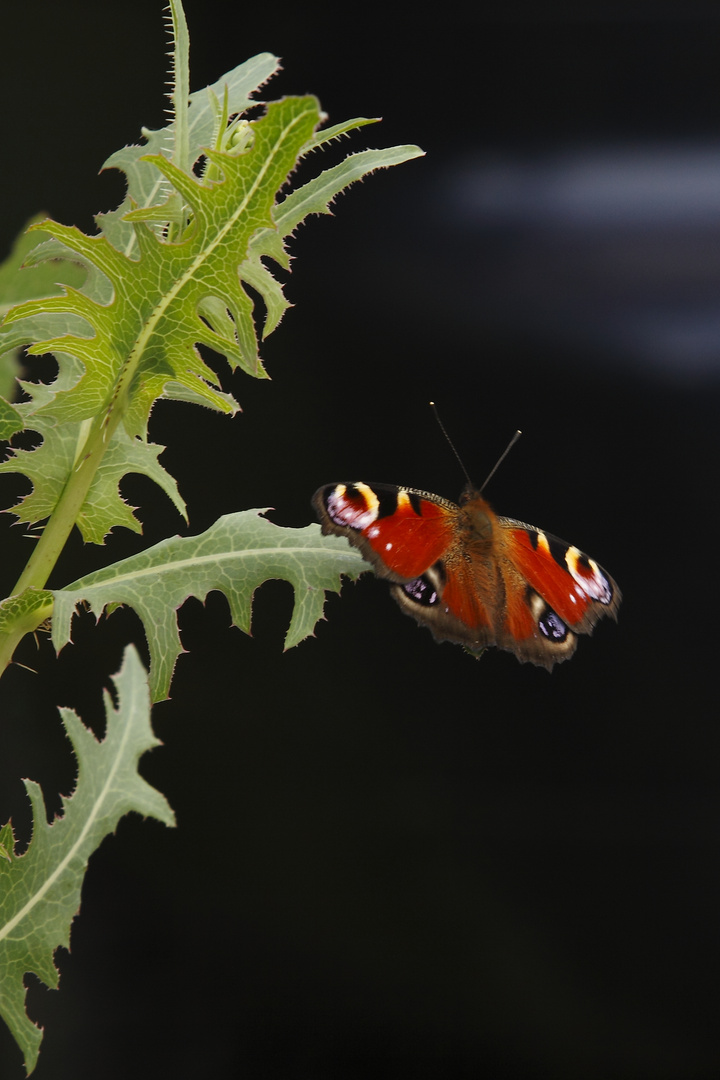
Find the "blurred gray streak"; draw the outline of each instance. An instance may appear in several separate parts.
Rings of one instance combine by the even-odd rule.
[[[441,194],[454,268],[448,271],[465,317],[497,332],[539,336],[590,356],[595,355],[676,377],[717,378],[720,366],[720,149],[710,145],[670,145],[574,147],[537,155],[479,157],[454,163],[447,171]]]

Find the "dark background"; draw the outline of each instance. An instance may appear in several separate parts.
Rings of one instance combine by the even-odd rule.
[[[517,426],[525,434],[487,491],[498,510],[563,535],[606,565],[625,593],[618,626],[603,625],[552,675],[494,651],[477,662],[407,620],[371,576],[330,599],[315,638],[283,655],[291,588],[272,582],[258,592],[253,639],[229,628],[225,600],[189,601],[180,615],[184,646],[170,701],[153,712],[162,747],[143,760],[143,774],[166,794],[179,816],[176,831],[128,817],[92,859],[58,994],[28,978],[30,1011],[46,1028],[36,1079],[390,1076],[673,1079],[720,1076],[720,823],[717,661],[717,417],[720,398],[720,25],[717,4],[635,4],[487,6],[472,14],[455,7],[245,5],[187,0],[193,90],[263,49],[283,56],[285,70],[266,94],[316,92],[333,123],[358,114],[385,118],[343,148],[419,142],[428,157],[367,179],[338,200],[334,218],[312,219],[291,244],[296,260],[286,291],[295,305],[263,350],[273,382],[232,381],[244,412],[231,421],[194,408],[158,406],[150,429],[189,504],[192,533],[229,511],[272,504],[276,522],[300,527],[313,518],[308,499],[320,483],[353,478],[405,483],[455,498],[463,481],[426,404],[435,398],[471,473],[480,483]],[[110,152],[163,122],[164,45],[160,2],[32,4],[3,17],[4,156],[0,245],[5,250],[27,217],[41,209],[83,228],[123,196],[120,177],[95,173]],[[40,673],[13,666],[0,687],[0,809],[27,839],[31,822],[19,776],[40,780],[52,815],[73,783],[73,766],[53,705],[60,700],[102,731],[100,696],[128,638],[143,641],[135,616],[123,611],[97,628],[78,620],[75,644],[55,660],[48,644],[23,643],[21,659]],[[132,477],[122,489],[146,522],[146,539],[121,535],[85,554],[74,540],[54,578],[56,585],[183,529],[162,496]],[[7,517],[1,524],[3,590],[11,589],[26,550]],[[0,1035],[0,1076],[21,1077],[20,1054],[4,1028]]]

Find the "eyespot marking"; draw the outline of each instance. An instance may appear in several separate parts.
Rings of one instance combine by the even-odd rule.
[[[408,597],[421,606],[432,606],[436,604],[439,598],[437,590],[429,579],[427,575],[423,576],[402,584],[401,587]]]
[[[578,586],[579,595],[584,595],[607,606],[613,600],[613,590],[607,577],[595,561],[587,556],[574,546],[569,546],[565,555],[565,565]]]
[[[378,518],[379,501],[376,495],[368,485],[361,483],[349,485],[339,484],[331,490],[327,496],[325,504],[328,515],[335,524],[341,527],[362,531],[374,523]]]

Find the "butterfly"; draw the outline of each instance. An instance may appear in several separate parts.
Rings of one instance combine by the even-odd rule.
[[[392,593],[402,610],[430,629],[436,639],[460,643],[477,656],[489,645],[514,653],[519,660],[548,668],[573,656],[580,634],[591,634],[597,621],[606,615],[616,619],[622,595],[607,571],[580,550],[533,526],[497,515],[479,491],[468,485],[458,504],[422,490],[399,486],[357,482],[328,484],[318,489],[313,498],[323,533],[344,536],[359,549],[379,577],[390,580]]]

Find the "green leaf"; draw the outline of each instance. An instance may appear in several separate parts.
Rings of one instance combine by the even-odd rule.
[[[151,682],[153,701],[168,697],[174,665],[182,649],[177,626],[177,610],[190,595],[203,600],[213,589],[222,592],[228,600],[233,624],[249,634],[254,590],[266,580],[278,578],[292,583],[296,600],[284,647],[290,648],[311,634],[318,620],[322,617],[326,590],[339,590],[343,573],[353,578],[369,569],[367,562],[341,538],[321,535],[318,524],[299,529],[280,528],[261,516],[264,510],[248,510],[222,517],[208,530],[199,536],[170,538],[141,553],[86,576],[54,593],[53,642],[58,651],[71,639],[71,618],[77,604],[83,600],[98,617],[106,607],[123,603],[132,607],[143,621],[151,658]]]
[[[12,859],[14,851],[15,841],[11,823],[9,822],[0,828],[0,859],[12,864]],[[0,882],[3,880],[0,877]],[[4,866],[2,869],[6,869]]]
[[[38,233],[28,231],[31,226],[37,226],[45,219],[45,215],[36,215],[28,221],[14,243],[10,253],[0,266],[0,315],[4,315],[9,308],[28,299],[61,294],[63,283],[79,288],[86,277],[83,268],[71,262],[49,261],[40,266],[29,263],[32,268],[28,269],[28,257],[39,241]]]
[[[67,252],[62,252],[62,262],[57,259],[49,260],[39,267],[34,262],[30,251],[38,245],[38,235],[27,231],[30,226],[43,220],[45,215],[38,215],[29,220],[17,238],[8,256],[0,266],[0,316],[4,315],[13,305],[35,298],[61,294],[63,283],[79,287],[85,279],[87,273],[83,267],[67,260]],[[10,403],[16,396],[18,377],[20,373],[19,356],[22,339],[16,346],[8,340],[0,352],[0,439],[7,440],[24,427],[21,415]]]
[[[323,129],[317,133],[313,138],[303,149],[303,154],[306,154],[313,150],[330,142],[360,127],[380,122],[380,118],[369,118],[359,117],[351,120],[342,122],[331,127]]]
[[[35,630],[39,625],[52,615],[53,607],[53,597],[51,592],[30,587],[18,594],[6,598],[0,604],[0,634],[7,634],[16,629],[24,634]]]
[[[0,1011],[22,1051],[28,1073],[35,1067],[43,1032],[26,1016],[24,974],[32,971],[51,988],[58,988],[59,975],[52,958],[58,946],[69,947],[71,923],[79,909],[82,884],[89,857],[107,834],[114,832],[121,817],[131,811],[154,817],[169,826],[174,824],[173,813],[164,797],[138,775],[138,759],[147,750],[159,744],[150,727],[150,710],[146,675],[135,651],[129,648],[115,682],[119,702],[117,712],[106,692],[107,733],[100,743],[69,708],[61,710],[62,720],[78,760],[78,777],[74,793],[63,800],[63,814],[48,826],[42,791],[34,781],[24,781],[33,810],[33,836],[25,855],[15,856],[13,835],[8,825],[0,834],[3,856],[0,861]]]
[[[157,205],[168,192],[164,179],[147,160],[147,155],[172,153],[175,145],[175,122],[157,130],[143,129],[146,145],[126,147],[114,153],[105,163],[103,169],[116,168],[125,172],[128,180],[128,197],[118,210],[96,216],[96,222],[113,245],[130,255],[136,247],[134,228],[122,219],[132,205],[143,208]],[[252,94],[275,74],[279,67],[279,60],[270,53],[262,53],[248,60],[220,78],[211,86],[190,94],[187,119],[188,141],[188,172],[205,147],[214,147],[216,119],[212,100],[222,99],[227,90],[229,114],[243,114],[252,103]]]
[[[21,415],[17,408],[10,404],[6,399],[11,396],[18,372],[16,360],[11,354],[5,354],[0,360],[0,420],[0,439],[7,440],[23,429],[24,425]]]
[[[377,150],[366,150],[349,156],[338,165],[325,171],[311,181],[289,194],[276,210],[275,219],[277,230],[281,236],[286,237],[311,213],[331,214],[331,204],[338,193],[374,170],[393,166],[424,155],[424,151],[413,144]]]
[[[187,520],[186,508],[175,481],[160,465],[158,457],[166,447],[130,437],[120,425],[113,434],[76,521],[84,540],[100,545],[113,527],[122,526],[136,532],[142,532],[142,525],[131,508],[120,495],[119,484],[124,476],[133,472],[145,475],[156,483],[168,496],[179,513]],[[83,442],[83,427],[77,424],[59,424],[51,427],[43,422],[44,442],[34,450],[13,449],[10,457],[0,464],[0,473],[22,473],[32,481],[33,491],[19,500],[12,510],[19,521],[30,524],[41,521],[52,513],[82,450]],[[30,415],[29,426],[35,426]]]
[[[25,398],[17,407],[0,400],[0,437],[10,438],[22,429],[37,432],[41,441],[34,449],[14,448],[0,472],[21,472],[31,481],[34,490],[10,508],[24,523],[49,519],[37,560],[31,559],[21,584],[43,585],[53,561],[76,522],[86,540],[100,543],[116,525],[139,530],[138,520],[119,494],[118,485],[128,471],[139,471],[159,484],[182,514],[185,510],[175,484],[157,462],[162,449],[147,442],[148,416],[159,397],[205,405],[230,416],[238,410],[236,400],[220,388],[218,375],[197,350],[203,345],[252,376],[265,379],[257,342],[276,328],[289,304],[265,260],[289,268],[289,258],[283,242],[309,213],[327,213],[339,191],[368,173],[421,155],[419,148],[408,146],[357,153],[279,200],[300,158],[372,120],[357,118],[317,132],[321,114],[315,97],[289,97],[269,104],[258,120],[241,117],[257,88],[275,72],[279,63],[270,53],[254,57],[187,102],[187,35],[180,0],[173,0],[175,121],[160,131],[145,133],[148,146],[125,148],[107,162],[127,171],[128,197],[116,213],[98,219],[102,234],[92,237],[49,220],[32,226],[51,238],[25,255],[35,274],[60,265],[83,277],[58,295],[29,300],[10,309],[0,330],[0,372],[11,385],[17,351],[25,347],[30,354],[54,353],[59,372],[53,383],[22,382]],[[264,305],[264,322],[252,299],[258,293]]]
[[[134,226],[141,256],[133,261],[113,248],[104,236],[92,237],[50,221],[42,228],[97,268],[111,281],[115,295],[111,305],[100,305],[81,291],[69,290],[65,296],[24,304],[8,312],[6,325],[46,312],[77,316],[88,324],[87,336],[74,334],[33,342],[30,352],[61,351],[80,359],[86,371],[73,387],[60,391],[40,410],[58,423],[97,415],[114,397],[120,379],[127,433],[144,437],[150,409],[169,381],[202,396],[209,406],[225,412],[233,410],[212,385],[216,377],[194,348],[199,342],[225,355],[231,364],[259,377],[263,375],[258,356],[252,303],[237,273],[247,255],[250,238],[258,228],[273,228],[272,212],[275,196],[295,164],[300,148],[313,132],[320,115],[315,98],[286,98],[268,106],[266,115],[255,123],[253,148],[239,157],[207,150],[207,155],[223,174],[223,182],[206,187],[158,154],[150,159],[193,210],[193,229],[181,243],[166,243],[141,222]],[[198,316],[198,306],[209,297],[215,297],[230,311],[238,335],[234,343]]]
[[[269,257],[285,268],[289,269],[289,259],[282,240],[290,235],[306,217],[312,214],[331,214],[331,204],[340,192],[375,170],[389,167],[424,155],[424,151],[413,144],[376,150],[365,150],[349,156],[336,166],[326,170],[306,184],[290,193],[274,210],[275,229],[259,230],[250,241],[250,256],[243,265],[243,276],[261,292],[268,309],[266,334],[275,326],[282,312],[277,313],[278,301],[272,294],[272,287],[266,292],[261,283],[251,277],[248,271],[254,271],[256,266],[270,277],[259,257]],[[351,121],[351,126],[357,126],[361,121]],[[280,292],[280,303],[287,305]],[[319,145],[324,141],[317,135]]]

